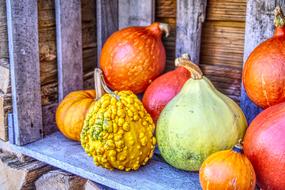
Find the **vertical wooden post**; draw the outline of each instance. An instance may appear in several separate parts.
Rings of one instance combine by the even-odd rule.
[[[63,99],[65,95],[72,91],[82,89],[83,87],[83,80],[82,41],[81,11],[81,0],[55,0],[56,16],[57,57],[58,73],[58,89],[59,101]]]
[[[258,1],[254,0],[248,0],[247,4],[246,27],[245,34],[244,57],[244,64],[248,57],[258,44],[272,36],[274,31],[274,26],[273,22],[274,18],[274,13],[273,15],[274,10],[277,5],[284,5],[285,1],[283,0],[270,1],[266,0],[262,0]],[[261,108],[257,107],[248,97],[243,86],[242,85],[241,94],[241,101],[240,105],[246,116],[249,123],[250,123],[261,110]]]
[[[38,9],[37,0],[27,0],[23,1],[15,0],[6,0],[7,10],[8,33],[9,45],[9,51],[11,74],[11,78],[13,101],[13,131],[15,134],[15,143],[18,145],[23,145],[37,140],[42,138],[42,132],[43,128],[42,123],[41,95],[40,76],[39,52],[38,35]]]
[[[195,63],[199,64],[200,51],[202,24],[204,21],[206,16],[206,12],[207,0],[199,0],[201,1],[193,0],[177,0],[177,20],[176,25],[177,23],[176,32],[176,57],[180,56],[184,53],[190,54],[191,60]]]
[[[119,27],[120,29],[125,27],[132,26],[146,26],[151,24],[154,20],[155,14],[154,15],[155,8],[154,10],[155,5],[155,1],[153,0],[144,0],[143,2],[139,2],[135,0],[119,0]]]
[[[97,18],[97,46],[98,44],[97,51],[97,55],[98,59],[97,66],[99,66],[99,62],[102,48],[104,43],[106,40],[113,32],[118,30],[118,0],[96,0],[97,4],[96,10],[97,15],[96,20]]]

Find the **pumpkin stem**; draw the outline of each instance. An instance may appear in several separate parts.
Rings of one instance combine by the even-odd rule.
[[[165,33],[165,37],[168,37],[170,34],[170,26],[168,24],[164,23],[159,23],[159,26],[160,30],[164,32]]]
[[[243,149],[242,140],[240,139],[238,144],[237,144],[231,149],[234,151],[238,153],[243,153]]]
[[[175,65],[176,67],[181,66],[187,69],[191,74],[191,78],[195,80],[197,80],[202,79],[203,75],[203,74],[199,67],[190,60],[190,56],[188,54],[184,54],[180,57],[175,59]]]
[[[274,21],[275,27],[283,27],[285,24],[285,18],[282,10],[280,6],[279,5],[275,8],[274,13],[275,17]]]
[[[96,95],[96,100],[100,99],[105,93],[112,94],[112,95],[114,94],[115,95],[107,86],[105,81],[104,78],[102,70],[99,68],[95,68],[94,73],[94,80]]]

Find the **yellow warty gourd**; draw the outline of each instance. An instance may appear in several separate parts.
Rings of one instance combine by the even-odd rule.
[[[93,107],[91,107],[86,117],[81,135],[81,143],[88,155],[93,157],[95,164],[111,170],[115,168],[121,170],[129,171],[132,170],[137,170],[141,165],[145,165],[150,158],[152,157],[156,142],[156,140],[153,134],[155,127],[152,119],[146,111],[137,96],[130,91],[113,92],[108,89],[103,79],[101,69],[95,69],[95,81],[96,91],[98,95],[97,100]],[[102,96],[104,91],[109,92]]]

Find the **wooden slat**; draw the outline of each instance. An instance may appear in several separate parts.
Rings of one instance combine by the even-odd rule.
[[[270,1],[264,0],[257,1],[253,0],[248,0],[247,6],[246,27],[245,35],[244,58],[245,63],[250,54],[258,44],[265,40],[269,38],[273,35],[274,27],[273,21],[274,17],[273,11],[277,5],[283,5],[283,9],[285,7],[284,5],[285,1],[283,0]],[[254,117],[262,110],[254,104],[248,97],[246,93],[244,88],[242,86],[241,95],[241,106],[243,110],[246,115],[248,122],[251,122]]]
[[[156,0],[155,3],[155,21],[164,23],[168,23],[170,27],[170,34],[167,38],[163,38],[163,43],[166,50],[166,67],[165,71],[168,71],[174,69],[175,51],[176,31],[176,7],[177,3],[176,0]]]
[[[37,140],[42,138],[42,128],[43,130],[42,121],[41,99],[40,90],[40,70],[39,61],[38,26],[38,11],[37,0],[16,1],[12,0],[6,1],[7,5],[8,32],[9,42],[9,51],[11,74],[13,101],[13,115],[15,138],[15,143],[18,145],[23,145]]]
[[[99,66],[99,62],[102,48],[104,43],[109,36],[114,32],[118,30],[118,0],[96,0],[97,4],[96,10],[97,28],[97,55],[98,61],[97,65]]]
[[[245,18],[246,0],[238,0],[240,1],[232,0],[208,0],[207,11],[207,20],[215,20],[222,21],[220,20],[233,21],[237,21],[244,22]]]
[[[65,95],[72,91],[82,89],[83,87],[83,80],[82,43],[81,15],[81,0],[68,0],[70,1],[62,0],[55,0],[56,6],[55,5],[56,12],[56,25],[57,47],[57,54],[58,76],[58,95],[59,101],[63,99]]]
[[[203,64],[230,66],[234,66],[240,68],[242,67],[243,56],[244,36],[244,23],[240,23],[239,25],[229,25],[225,22],[206,22],[203,27],[202,41],[201,48],[201,59],[200,63]]]
[[[180,56],[184,53],[190,54],[191,60],[195,63],[199,64],[200,48],[201,41],[202,23],[204,22],[206,14],[206,10],[207,0],[199,0],[201,1],[193,0],[177,0],[177,15],[176,38],[176,57]]]
[[[139,3],[137,1],[131,0],[119,0],[118,4],[119,12],[119,29],[124,28],[130,26],[146,26],[151,24],[154,20],[154,0],[144,0],[143,2]]]
[[[176,0],[157,0],[155,1],[156,5],[155,7],[156,11],[156,18],[176,18]]]
[[[45,138],[34,143],[21,147],[13,146],[17,151],[54,166],[83,177],[115,189],[122,190],[148,190],[152,189],[159,190],[173,190],[177,189],[200,190],[199,175],[197,172],[188,172],[176,169],[154,157],[146,166],[143,166],[136,171],[125,172],[116,170],[112,171],[99,167],[95,166],[92,158],[87,155],[81,147],[80,143],[66,139],[61,133],[57,132]]]

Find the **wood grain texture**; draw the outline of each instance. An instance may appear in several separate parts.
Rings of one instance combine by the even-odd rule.
[[[171,70],[175,68],[174,64],[175,56],[175,51],[176,31],[176,8],[177,4],[176,0],[156,0],[155,3],[155,21],[157,22],[168,23],[170,27],[170,35],[166,38],[164,37],[162,38],[163,42],[166,52],[166,67],[165,71],[167,71]]]
[[[211,20],[216,21],[214,20],[221,21],[237,21],[244,22],[246,13],[245,12],[244,10],[246,9],[246,0],[208,0],[207,9],[207,17]]]
[[[154,189],[158,190],[163,189],[182,189],[197,190],[201,189],[200,187],[198,173],[196,172],[187,172],[176,169],[163,162],[153,159],[145,166],[140,168],[138,171],[127,172],[115,170],[114,172],[94,165],[91,157],[88,157],[78,142],[70,141],[58,132],[43,139],[31,144],[22,147],[14,146],[16,150],[25,154],[69,172],[79,175],[82,177],[86,178],[115,189],[121,189],[125,190],[134,189],[145,190]]]
[[[103,45],[106,40],[113,32],[117,31],[119,26],[118,23],[118,0],[96,0],[97,4],[96,10],[97,28],[97,57],[98,61],[97,65],[99,68],[99,63],[101,52]]]
[[[54,168],[42,162],[34,160],[30,158],[24,161],[19,158],[15,155],[7,152],[1,152],[0,150],[0,174],[1,178],[0,179],[1,189],[12,190],[30,190],[35,189],[35,187],[34,182],[43,174],[47,172],[52,169]]]
[[[48,171],[50,172],[44,174],[37,179],[35,183],[36,190],[84,190],[84,186],[86,182],[86,179],[84,179],[78,176],[76,176],[70,173],[57,169],[56,170]]]
[[[154,0],[144,0],[143,3],[139,3],[135,0],[119,0],[118,5],[119,13],[118,11],[119,17],[119,29],[124,28],[130,26],[146,26],[151,24],[154,20],[154,15],[155,17],[154,10],[155,12],[154,5]]]
[[[11,92],[10,90],[11,88],[10,81],[8,53],[8,46],[7,27],[6,6],[5,0],[0,0],[0,98],[2,102],[1,101],[0,110],[0,139],[6,141],[8,140],[8,135],[7,131],[8,127],[7,122],[7,106],[11,111],[11,95],[10,97]]]
[[[81,13],[81,0],[72,0],[68,1],[62,0],[55,0],[56,18],[56,22],[57,44],[57,55],[58,77],[58,95],[59,101],[63,99],[68,93],[75,90],[79,90],[83,88],[83,80],[82,41]]]
[[[15,138],[15,143],[18,145],[23,145],[37,140],[42,138],[42,132],[43,128],[42,123],[41,97],[40,90],[40,68],[39,61],[38,26],[38,8],[36,0],[16,1],[7,1],[8,35],[9,39],[9,52],[11,71],[11,76],[13,100],[13,115]]]
[[[257,1],[253,0],[248,0],[247,6],[246,27],[245,35],[244,56],[244,63],[250,54],[258,44],[265,40],[269,38],[273,35],[274,27],[273,21],[274,17],[273,11],[277,5],[281,5],[284,11],[285,0],[272,1],[264,0]],[[248,122],[251,122],[254,117],[262,110],[252,102],[247,96],[244,87],[242,87],[241,94],[241,106],[246,115]]]
[[[177,0],[177,18],[176,23],[177,21],[176,30],[176,57],[180,56],[184,53],[188,53],[191,57],[191,60],[195,63],[199,64],[200,50],[201,39],[202,27],[202,23],[205,21],[206,13],[207,0],[199,0],[201,1],[193,0]]]

